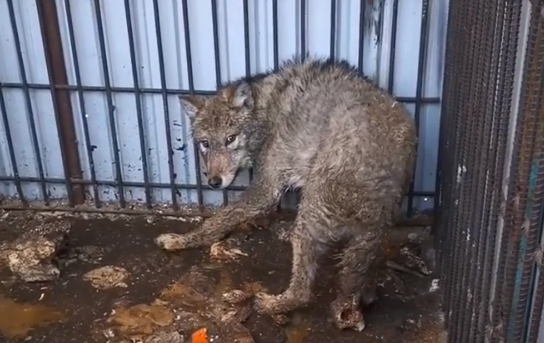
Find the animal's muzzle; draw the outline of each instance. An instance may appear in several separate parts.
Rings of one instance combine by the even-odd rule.
[[[208,178],[208,183],[211,188],[216,189],[220,188],[222,185],[222,178],[219,176],[214,176],[210,178]]]

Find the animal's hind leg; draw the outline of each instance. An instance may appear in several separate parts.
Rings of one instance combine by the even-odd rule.
[[[288,289],[279,295],[272,295],[264,293],[260,293],[256,295],[255,306],[259,313],[271,315],[287,313],[297,308],[307,305],[310,301],[312,297],[312,285],[315,278],[316,269],[319,256],[325,248],[319,240],[314,236],[315,232],[319,232],[318,224],[306,212],[302,206],[294,225],[294,230],[291,236],[291,240],[293,255],[291,280]]]
[[[352,328],[358,331],[362,331],[365,327],[365,323],[363,315],[360,308],[361,302],[366,305],[374,301],[376,288],[376,281],[374,275],[372,275],[372,266],[377,257],[381,245],[380,241],[381,235],[378,231],[368,231],[363,234],[355,236],[349,241],[341,256],[339,279],[339,290],[337,298],[331,305],[334,321],[338,329],[343,329]]]

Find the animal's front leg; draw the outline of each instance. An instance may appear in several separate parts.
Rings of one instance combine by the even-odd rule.
[[[173,251],[200,247],[210,245],[220,240],[225,236],[236,229],[240,224],[253,221],[258,217],[267,214],[278,203],[281,193],[279,189],[269,186],[264,182],[259,182],[256,180],[244,194],[241,200],[220,210],[213,216],[203,222],[201,227],[195,230],[185,234],[166,233],[159,236],[154,240],[163,250]]]

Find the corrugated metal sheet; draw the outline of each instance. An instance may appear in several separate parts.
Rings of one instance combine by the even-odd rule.
[[[357,65],[359,48],[359,14],[361,4],[371,4],[373,10],[367,12],[365,20],[364,72],[385,87],[388,79],[393,7],[393,0],[372,1],[338,0],[336,36],[336,55]],[[75,91],[72,98],[85,179],[91,178],[84,140],[82,118],[88,122],[97,179],[113,181],[115,176],[112,142],[105,94],[101,92],[85,92],[86,113],[82,116]],[[395,62],[394,94],[398,96],[415,97],[422,7],[422,0],[399,1]],[[190,0],[188,4],[195,89],[215,90],[216,85],[211,6],[210,1]],[[111,84],[115,87],[134,87],[123,0],[101,0],[101,7],[104,26]],[[218,0],[219,37],[221,82],[245,75],[243,7],[243,0]],[[188,89],[187,66],[181,1],[161,0],[159,10],[166,70],[166,86],[173,89]],[[88,0],[70,1],[82,82],[85,86],[105,86],[101,59],[93,1]],[[152,0],[132,1],[132,22],[136,42],[137,60],[141,87],[161,88]],[[113,98],[120,154],[124,181],[143,181],[135,99],[132,93],[114,93]],[[168,160],[162,94],[144,94],[143,104],[150,182],[169,183]],[[48,84],[48,78],[35,0],[14,1],[28,83]],[[46,177],[59,178],[64,177],[50,91],[46,90],[31,90],[31,101],[37,125],[37,134]],[[38,176],[36,153],[32,148],[27,109],[22,89],[3,89],[20,176]],[[434,192],[440,114],[438,104],[423,104],[421,112],[420,148],[415,185],[415,191]],[[430,25],[423,97],[439,97],[441,93],[443,58],[447,12],[447,0],[433,0],[430,7]],[[272,1],[249,1],[251,72],[261,72],[273,67]],[[173,136],[176,183],[196,183],[195,162],[186,119],[181,112],[175,95],[170,95],[168,103],[172,120],[169,128]],[[306,7],[307,44],[311,54],[329,55],[331,6],[329,0],[311,0]],[[278,1],[280,61],[300,52],[300,7],[297,0]],[[7,7],[7,0],[0,1],[0,82],[22,82]],[[70,84],[76,85],[64,1],[57,1]],[[0,122],[0,175],[13,175],[7,148],[5,129]],[[24,188],[25,196],[38,201],[43,196],[37,185],[27,184]],[[117,199],[117,188],[100,186],[100,198],[105,201]],[[125,187],[127,201],[144,199],[144,189]],[[52,198],[62,199],[67,195],[63,185],[49,185],[48,190]],[[153,197],[158,202],[170,202],[169,190],[153,190]],[[221,202],[221,192],[205,191],[205,201],[209,203]],[[196,191],[182,191],[180,202],[196,202]],[[15,186],[0,183],[0,194],[16,196]],[[432,199],[420,198],[413,203],[421,209],[432,207]],[[236,184],[247,184],[247,177],[240,177]],[[414,104],[409,107],[414,113]]]

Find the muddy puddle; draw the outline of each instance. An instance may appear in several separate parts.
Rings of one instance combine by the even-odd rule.
[[[8,338],[26,338],[30,331],[36,328],[45,327],[50,324],[63,322],[66,318],[66,314],[62,312],[40,304],[20,303],[0,294],[0,331],[2,335]]]
[[[206,327],[209,339],[216,343],[231,343],[235,342],[216,319],[225,313],[224,293],[236,288],[251,293],[264,290],[277,294],[287,287],[290,275],[291,247],[268,230],[245,231],[234,235],[227,242],[237,250],[224,260],[210,258],[209,250],[193,250],[176,253],[166,253],[158,249],[153,240],[159,233],[188,231],[197,225],[177,220],[149,220],[145,218],[134,217],[117,220],[103,219],[75,219],[69,235],[69,247],[80,254],[63,263],[59,280],[43,283],[24,283],[13,279],[10,272],[4,269],[0,271],[0,342],[60,343],[83,342],[91,343],[128,342],[159,332],[185,336],[185,343],[190,342],[191,332]],[[325,260],[316,285],[316,299],[309,307],[292,313],[288,326],[279,326],[271,319],[251,312],[239,329],[248,331],[256,343],[343,343],[358,341],[369,343],[440,343],[439,293],[432,290],[432,277],[419,277],[405,273],[398,274],[406,286],[402,294],[385,286],[379,290],[379,299],[365,310],[366,328],[363,332],[339,331],[332,324],[329,314],[329,304],[335,297],[336,288],[332,262]],[[0,222],[0,242],[12,239],[17,233],[33,225],[32,215],[19,212]],[[178,338],[169,338],[163,342],[178,342]]]

